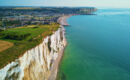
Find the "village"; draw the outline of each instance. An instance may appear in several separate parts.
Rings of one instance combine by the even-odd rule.
[[[45,14],[45,15],[41,13],[41,14],[37,12],[35,14],[31,14],[34,12],[27,14],[19,15],[17,15],[21,13],[16,14],[18,13],[15,13],[15,15],[11,16],[0,17],[0,29],[4,29],[18,27],[28,25],[37,25],[40,24],[38,25],[43,24],[49,24],[57,22],[57,20],[60,15],[56,15],[52,16],[48,15]]]
[[[72,14],[72,15],[79,14],[88,14],[95,10],[94,8],[80,8],[82,9],[78,8],[35,8],[19,7],[21,8],[14,7],[16,8],[12,7],[11,8],[9,7],[6,8],[0,7],[0,30],[6,30],[4,29],[19,27],[29,25],[35,25],[46,24],[57,23],[57,21],[60,16]]]

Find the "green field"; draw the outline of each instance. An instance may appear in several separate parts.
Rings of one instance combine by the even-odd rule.
[[[59,28],[59,24],[53,23],[55,24],[47,25],[30,25],[22,27],[16,28],[8,29],[4,31],[0,32],[0,40],[6,41],[10,42],[14,44],[15,45],[1,52],[0,53],[0,68],[4,67],[7,64],[12,61],[16,59],[20,56],[23,55],[24,52],[34,47],[39,44],[40,44],[40,43],[44,37],[45,37],[52,34],[55,31]]]

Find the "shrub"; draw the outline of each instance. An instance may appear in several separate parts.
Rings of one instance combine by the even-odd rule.
[[[20,34],[16,32],[11,32],[7,33],[3,33],[0,35],[4,36],[1,38],[6,39],[17,40],[21,40],[25,39],[30,35],[32,35],[30,33]]]

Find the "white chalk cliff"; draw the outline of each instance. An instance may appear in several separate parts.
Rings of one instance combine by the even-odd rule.
[[[4,68],[0,69],[0,80],[55,80],[56,78],[58,67],[59,63],[63,53],[63,51],[66,45],[66,41],[64,33],[64,28],[62,27],[60,28],[50,36],[47,36],[47,37],[43,39],[42,43],[31,49],[27,51],[20,57],[14,61],[13,61],[5,66]]]

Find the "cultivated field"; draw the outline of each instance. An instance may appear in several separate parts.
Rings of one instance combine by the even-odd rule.
[[[0,52],[1,52],[13,46],[13,43],[1,40],[0,41]]]

